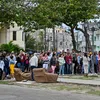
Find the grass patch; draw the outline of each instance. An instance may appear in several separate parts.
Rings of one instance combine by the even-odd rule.
[[[64,78],[68,79],[66,78],[71,79],[76,79],[89,80],[93,80],[99,78],[94,76],[93,77],[91,76],[86,77],[84,76],[71,76],[69,77],[62,77]]]
[[[93,80],[98,77],[84,77],[84,76],[78,79],[87,80]]]
[[[89,94],[96,95],[100,96],[100,90],[93,90],[86,92]]]
[[[5,81],[0,80],[0,84],[9,84],[11,82]]]
[[[89,89],[85,86],[77,85],[68,84],[70,85],[64,85],[56,86],[56,88],[55,89],[60,91],[64,90],[71,91],[75,91],[73,90],[77,91],[81,91]]]
[[[0,80],[0,84],[11,85],[15,84],[14,83],[10,81]]]

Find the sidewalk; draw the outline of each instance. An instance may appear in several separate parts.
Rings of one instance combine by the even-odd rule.
[[[96,86],[100,86],[100,78],[92,79],[94,80],[89,80],[77,79],[73,79],[66,77],[68,78],[64,77],[59,77],[57,81],[60,82],[68,83],[73,84],[87,85]]]

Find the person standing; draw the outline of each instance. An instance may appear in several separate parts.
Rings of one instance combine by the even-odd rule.
[[[89,69],[90,73],[94,73],[94,64],[93,53],[91,51],[89,56],[90,60],[89,63],[90,61],[90,68]]]
[[[81,74],[81,68],[82,70],[81,63],[81,57],[80,53],[78,53],[77,58],[77,73],[80,74]]]
[[[34,81],[34,76],[33,69],[38,67],[38,56],[37,58],[36,54],[35,52],[33,56],[29,61],[29,62],[31,69],[32,80]]]
[[[98,71],[100,74],[100,52],[99,50],[98,57]]]
[[[44,53],[43,58],[42,56],[43,63],[43,67],[47,72],[48,70],[48,69],[50,61],[49,61],[47,53]]]
[[[89,60],[89,59],[86,52],[85,54],[84,52],[83,61],[84,73],[85,76],[88,76],[88,66],[89,62],[88,64]]]
[[[0,80],[2,80],[2,79],[4,68],[5,65],[2,57],[0,57]]]
[[[20,51],[21,64],[22,73],[23,71],[24,73],[25,66],[24,61],[25,63],[25,56],[23,51]]]
[[[11,78],[13,81],[14,77],[14,72],[15,62],[13,58],[13,56],[10,57],[10,63],[9,61],[10,67],[10,72]]]
[[[16,60],[17,61],[15,67],[18,68],[22,70],[21,67],[21,59],[19,54],[18,53]]]
[[[70,53],[71,52],[67,52],[67,56],[66,54],[65,60],[67,65],[67,74],[72,74],[72,57]]]
[[[29,57],[26,53],[25,62],[24,61],[25,65],[25,69],[24,69],[27,73],[29,70]]]
[[[95,51],[93,55],[94,68],[94,72],[97,73],[98,63],[98,57]]]
[[[60,54],[59,59],[58,57],[59,65],[59,75],[62,75],[60,74],[64,75],[64,73],[65,61],[63,54]]]
[[[53,54],[53,56],[50,61],[50,66],[52,70],[52,73],[55,73],[56,63],[57,65],[57,59],[55,54]]]
[[[7,59],[7,55],[4,59],[4,65],[5,63],[4,69],[6,79],[8,76],[9,78],[10,73],[9,62],[8,57]]]

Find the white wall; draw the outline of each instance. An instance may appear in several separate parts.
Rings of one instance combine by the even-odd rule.
[[[0,30],[0,44],[8,43],[7,42],[7,37],[6,32],[7,34],[7,29],[5,28],[1,29]]]
[[[6,34],[9,34],[9,38],[8,42],[11,41],[13,41],[13,43],[18,45],[22,48],[25,49],[25,42],[26,41],[22,40],[22,36],[23,30],[19,28],[21,27],[16,26],[18,25],[16,24],[15,24],[13,28],[11,25],[10,29],[7,30],[8,33]],[[13,31],[16,31],[16,40],[14,42],[13,39]]]

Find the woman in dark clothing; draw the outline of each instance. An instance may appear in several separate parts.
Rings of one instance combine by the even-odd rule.
[[[30,57],[26,56],[25,61],[24,65],[25,63],[25,71],[28,72],[29,70],[29,58]]]
[[[5,66],[4,67],[5,76],[6,76],[10,75],[9,62],[9,61],[7,57],[5,57],[4,62]]]
[[[21,58],[18,56],[16,60],[17,60],[17,62],[15,66],[16,68],[20,68],[21,70]]]
[[[52,70],[52,73],[55,73],[56,63],[57,65],[57,59],[55,54],[53,54],[53,56],[50,61],[50,65]]]

